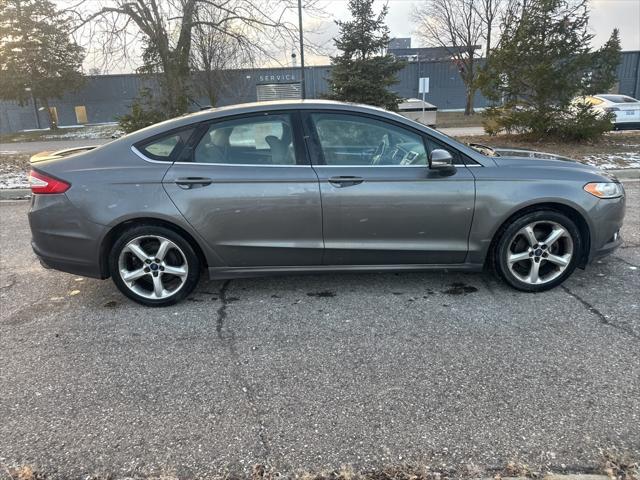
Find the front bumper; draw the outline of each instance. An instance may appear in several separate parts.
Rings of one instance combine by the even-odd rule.
[[[88,221],[68,199],[64,193],[53,195],[32,195],[31,208],[28,214],[32,237],[32,247],[34,252],[47,267],[78,275],[99,278],[105,278],[101,268],[100,255],[100,243],[106,232],[106,227]]]
[[[625,214],[626,198],[624,195],[620,198],[599,200],[597,204],[590,213],[592,226],[590,251],[588,259],[588,263],[611,253],[624,243],[620,234]]]
[[[623,240],[619,232],[616,232],[609,242],[606,243],[597,249],[593,250],[591,258],[592,261],[603,257],[608,255],[612,253],[623,244]]]

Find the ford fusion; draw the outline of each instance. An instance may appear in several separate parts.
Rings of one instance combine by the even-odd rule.
[[[468,146],[402,116],[372,107],[324,101],[292,101],[249,104],[208,110],[163,122],[95,148],[35,158],[30,176],[32,197],[29,215],[33,248],[44,266],[79,275],[105,279],[110,276],[123,294],[146,306],[170,305],[188,296],[205,270],[213,280],[281,273],[445,269],[475,271],[488,267],[514,288],[534,293],[553,288],[568,278],[574,270],[620,246],[626,194],[620,182],[597,168],[560,158],[500,154],[483,145]]]

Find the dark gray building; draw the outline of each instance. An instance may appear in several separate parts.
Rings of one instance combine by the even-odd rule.
[[[84,88],[76,92],[69,93],[59,100],[50,101],[55,109],[61,126],[81,123],[97,123],[114,121],[118,116],[128,112],[131,104],[143,87],[148,87],[153,92],[156,87],[154,82],[148,78],[133,74],[90,76]],[[300,70],[296,68],[265,68],[249,70],[234,70],[226,72],[220,84],[217,106],[263,100],[300,97]],[[429,77],[430,90],[425,99],[442,110],[463,109],[465,101],[464,87],[455,64],[450,60],[409,62],[399,73],[399,82],[392,88],[404,98],[418,98],[418,78]],[[31,103],[21,106],[14,102],[0,102],[0,133],[37,128],[36,112],[43,127],[49,125],[46,113]],[[640,51],[623,52],[622,61],[618,69],[618,84],[617,89],[620,93],[636,97],[640,96]],[[327,90],[327,79],[331,66],[315,66],[305,68],[307,98],[320,98]],[[209,101],[203,96],[194,99],[193,109],[208,105]],[[486,99],[478,93],[475,99],[475,107],[486,107]]]

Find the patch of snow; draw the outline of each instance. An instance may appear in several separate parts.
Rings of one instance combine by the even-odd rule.
[[[10,164],[0,164],[0,189],[14,189],[29,188],[28,177],[28,172],[18,166]]]
[[[20,153],[18,151],[8,150],[0,150],[0,155],[12,155]]]
[[[589,155],[582,158],[580,162],[599,167],[606,170],[609,169],[625,169],[640,168],[640,152],[619,152],[621,153],[605,154],[601,154]]]
[[[73,131],[62,133],[58,133],[42,136],[43,140],[78,139],[91,139],[110,138],[114,131],[116,131],[116,125],[102,125],[98,126],[93,126],[81,128]]]
[[[119,124],[116,122],[103,122],[99,123],[86,124],[70,125],[58,125],[58,129],[80,128],[103,127],[111,127]],[[36,132],[46,132],[52,130],[48,127],[44,128],[36,129],[24,129],[19,131],[19,133]]]

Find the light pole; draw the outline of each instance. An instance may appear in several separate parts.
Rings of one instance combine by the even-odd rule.
[[[304,53],[303,35],[302,16],[302,0],[298,0],[299,26],[299,33],[300,55],[300,71],[301,98],[304,99],[306,98],[305,83],[305,76]]]
[[[41,130],[41,126],[38,111],[35,97],[31,88],[29,87],[25,87],[25,91],[30,93],[31,98],[36,122],[36,128]]]

